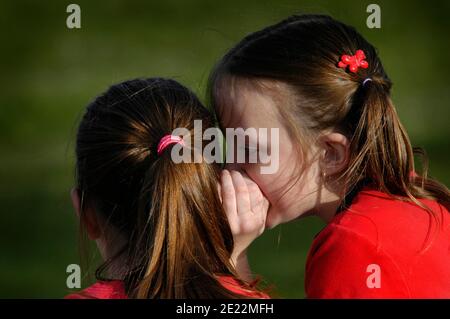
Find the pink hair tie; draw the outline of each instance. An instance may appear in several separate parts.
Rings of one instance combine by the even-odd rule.
[[[157,154],[159,155],[163,152],[165,148],[172,144],[180,144],[183,146],[185,145],[184,141],[181,137],[172,135],[166,135],[162,137],[157,147]]]

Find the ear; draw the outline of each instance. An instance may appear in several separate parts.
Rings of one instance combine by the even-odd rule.
[[[324,151],[321,165],[323,170],[326,175],[332,175],[338,173],[342,171],[347,167],[349,159],[349,152],[350,142],[346,136],[340,133],[333,132],[325,134],[320,137],[320,143]]]
[[[78,189],[74,187],[71,189],[70,196],[71,194],[72,205],[73,205],[76,216],[79,218],[81,214],[80,215],[81,209],[80,211],[81,203],[81,202]]]
[[[81,206],[81,200],[80,191],[76,188],[72,188],[71,193],[72,204],[74,208],[75,213],[85,228],[86,228],[89,239],[94,240],[98,239],[101,235],[101,229],[95,210],[91,207],[87,205],[84,208],[84,212],[82,215]]]

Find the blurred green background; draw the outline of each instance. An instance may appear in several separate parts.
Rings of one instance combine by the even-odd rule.
[[[385,66],[394,83],[393,95],[398,111],[416,146],[423,146],[429,153],[431,174],[449,186],[450,174],[446,164],[450,161],[449,141],[450,89],[448,74],[450,70],[449,21],[450,1],[376,1],[381,7],[382,29],[367,29],[366,24],[366,7],[373,1],[303,1],[299,0],[247,1],[243,0],[213,1],[76,1],[81,7],[81,29],[67,29],[66,24],[68,1],[17,1],[7,0],[0,3],[0,22],[2,49],[0,53],[0,147],[0,297],[63,297],[66,293],[66,266],[78,262],[76,219],[71,208],[69,192],[73,182],[74,142],[77,123],[87,102],[114,82],[141,76],[157,76],[172,77],[195,90],[202,98],[208,73],[216,60],[230,47],[245,35],[294,13],[326,13],[354,26],[378,48]],[[304,297],[303,279],[306,254],[313,237],[323,226],[317,219],[310,218],[268,231],[252,247],[250,255],[254,270],[272,284],[280,297]]]

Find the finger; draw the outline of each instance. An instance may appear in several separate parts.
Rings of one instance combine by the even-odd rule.
[[[253,213],[257,209],[259,209],[263,200],[263,195],[256,183],[249,179],[246,179],[247,186],[249,193],[250,201]]]
[[[217,185],[217,190],[220,202],[222,203],[223,202],[222,197],[222,191],[221,187],[222,189],[220,182],[218,182]]]
[[[251,213],[251,205],[250,198],[247,185],[243,177],[240,173],[236,171],[232,171],[231,176],[236,196],[236,202],[237,214]]]
[[[270,204],[268,200],[263,196],[262,204],[262,208],[263,207],[261,211],[263,212],[261,217],[263,225],[265,225],[265,224],[267,217],[268,212],[270,208]]]
[[[270,204],[268,200],[264,195],[258,186],[254,183],[252,185],[248,185],[250,193],[250,197],[252,206],[252,211],[256,214],[258,215],[261,220],[264,226]]]
[[[237,218],[236,197],[234,187],[230,173],[227,170],[223,170],[221,176],[221,185],[220,187],[223,207],[228,218],[230,222]]]
[[[249,194],[252,211],[253,212],[258,212],[264,209],[263,202],[264,204],[265,198],[262,192],[257,184],[245,174],[242,174],[243,177],[247,185],[248,190]]]

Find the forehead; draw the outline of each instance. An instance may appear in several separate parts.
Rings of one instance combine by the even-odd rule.
[[[250,127],[257,128],[271,128],[280,126],[279,113],[277,104],[281,102],[278,97],[282,95],[278,91],[279,84],[273,81],[266,80],[244,79],[233,77],[229,77],[220,81],[217,86],[215,97],[216,103],[215,102],[216,110],[221,126],[225,128],[227,127],[234,128],[241,127],[245,129]]]

